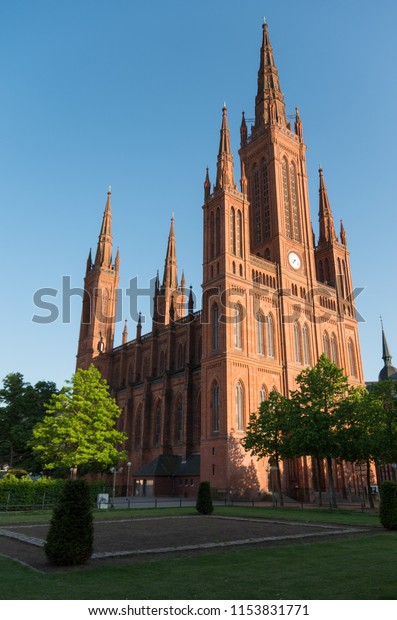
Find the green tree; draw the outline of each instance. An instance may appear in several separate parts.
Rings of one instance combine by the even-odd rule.
[[[344,402],[349,390],[348,382],[342,370],[323,354],[315,366],[307,368],[300,373],[296,379],[299,389],[291,393],[290,451],[296,456],[310,455],[316,460],[319,482],[321,485],[321,461],[325,458],[327,465],[327,474],[331,505],[336,508],[336,500],[332,468],[332,459],[339,457],[339,446],[338,439],[340,405]]]
[[[280,459],[285,458],[288,454],[289,441],[288,436],[290,418],[289,413],[290,403],[283,395],[272,389],[269,395],[269,399],[261,403],[258,412],[251,414],[247,428],[245,437],[241,442],[244,447],[252,455],[261,458],[269,457],[269,465],[276,468],[277,476],[277,486],[280,505],[283,505],[283,499],[281,483],[280,466]],[[270,473],[273,482],[273,473],[272,469]]]
[[[376,439],[376,451],[375,458],[378,464],[388,464],[397,463],[397,381],[389,380],[385,380],[371,386],[371,395],[377,400],[378,406],[377,412]],[[396,478],[396,471],[393,469],[394,478]]]
[[[92,507],[89,485],[85,480],[67,480],[57,504],[54,509],[44,549],[49,561],[56,565],[77,565],[85,563],[91,557],[93,550],[94,533]]]
[[[105,469],[114,464],[120,459],[126,458],[126,453],[116,447],[126,439],[126,435],[115,428],[115,424],[121,412],[116,402],[109,394],[107,382],[101,379],[100,371],[91,364],[88,370],[79,369],[58,395],[54,395],[46,407],[47,413],[43,421],[36,425],[33,431],[33,449],[47,470],[59,467],[74,469],[80,474]]]
[[[207,515],[212,513],[214,509],[211,495],[211,491],[210,482],[206,481],[202,481],[199,486],[198,495],[196,503],[196,510],[201,514]]]
[[[366,465],[366,484],[370,506],[374,507],[371,486],[371,463],[377,460],[380,447],[379,424],[382,413],[382,402],[374,393],[369,392],[362,386],[350,388],[349,396],[341,403],[339,413],[339,429],[338,433],[339,457],[346,461]]]
[[[3,379],[3,386],[0,390],[0,463],[7,463],[11,468],[16,467],[31,470],[37,470],[38,464],[33,455],[30,443],[33,427],[45,416],[45,405],[56,391],[56,385],[52,382],[40,381],[33,386],[24,381],[22,373],[10,373]]]

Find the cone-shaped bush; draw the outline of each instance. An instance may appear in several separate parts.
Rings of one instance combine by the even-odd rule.
[[[207,480],[200,483],[196,505],[196,509],[199,513],[204,514],[211,514],[213,511],[213,505],[211,495],[211,491],[210,484]]]
[[[76,565],[85,563],[91,556],[93,551],[93,519],[89,485],[83,480],[67,480],[58,503],[54,509],[44,549],[48,559],[53,565]]]
[[[391,481],[383,481],[380,486],[380,504],[379,515],[381,524],[388,529],[397,529],[397,482]]]

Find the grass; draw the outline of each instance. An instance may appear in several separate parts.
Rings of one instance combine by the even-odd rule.
[[[341,510],[334,510],[313,508],[309,509],[291,508],[273,508],[269,506],[216,506],[214,514],[216,515],[245,517],[323,523],[333,523],[357,526],[381,527],[378,512],[364,512]],[[174,508],[161,508],[110,510],[94,510],[94,518],[98,520],[110,520],[132,518],[140,518],[158,516],[168,516],[197,514],[194,507],[176,507]],[[49,522],[52,512],[36,512],[0,513],[0,527],[8,525],[43,523]]]
[[[233,598],[249,600],[270,599],[298,600],[343,599],[396,599],[397,563],[393,561],[397,553],[397,533],[383,533],[378,535],[326,542],[240,550],[185,557],[79,569],[49,574],[40,574],[0,556],[0,569],[2,576],[0,584],[0,598],[15,599],[127,599],[188,600],[203,599],[216,600]]]

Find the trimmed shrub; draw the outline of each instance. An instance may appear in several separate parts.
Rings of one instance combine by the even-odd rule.
[[[397,529],[397,482],[391,481],[383,481],[380,486],[380,504],[379,515],[381,524],[388,529]]]
[[[44,549],[48,559],[51,563],[59,566],[66,565],[77,565],[85,563],[91,556],[93,551],[93,518],[89,484],[83,480],[67,480],[65,484],[59,501],[54,509]]]
[[[210,482],[204,481],[200,483],[196,505],[196,509],[199,513],[207,515],[213,513],[213,505],[212,501],[211,494]]]

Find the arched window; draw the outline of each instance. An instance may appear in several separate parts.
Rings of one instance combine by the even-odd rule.
[[[267,165],[266,161],[262,161],[262,174],[263,208],[263,224],[264,238],[265,240],[270,238],[271,234],[270,210],[269,193],[268,174]]]
[[[267,391],[265,386],[263,385],[262,385],[259,392],[259,402],[261,403],[267,400]]]
[[[260,205],[260,197],[259,174],[258,169],[255,163],[253,170],[253,199],[252,201],[254,213],[254,235],[255,243],[260,243],[262,240],[261,210]]]
[[[300,336],[300,330],[299,325],[296,321],[294,324],[294,337],[295,357],[295,361],[300,364],[302,363],[301,349]]]
[[[327,333],[325,332],[323,332],[323,351],[326,356],[330,359],[331,359],[330,348],[329,338]]]
[[[215,213],[211,212],[210,217],[210,259],[213,259],[215,255],[215,229],[214,218],[214,214]]]
[[[287,162],[285,158],[283,158],[282,165],[282,172],[283,194],[284,206],[285,224],[285,228],[287,237],[292,238],[292,234],[290,212],[290,204],[288,182],[288,169]]]
[[[213,339],[213,349],[214,351],[218,350],[219,346],[219,309],[217,304],[214,304],[212,311],[212,319],[213,323],[212,327]]]
[[[215,242],[215,248],[216,256],[220,256],[220,243],[221,239],[220,224],[220,210],[218,207],[216,214],[216,221]]]
[[[331,358],[333,362],[337,365],[338,365],[338,352],[337,341],[335,335],[336,334],[332,334],[331,339]]]
[[[263,315],[261,311],[257,311],[259,312],[256,315],[256,319],[257,341],[257,351],[259,355],[263,355],[265,354],[264,345],[264,319]]]
[[[322,261],[319,261],[318,267],[319,273],[319,280],[320,282],[324,282],[324,270]]]
[[[303,352],[304,365],[310,365],[311,361],[310,356],[309,334],[307,325],[304,325],[302,329]]]
[[[180,342],[178,346],[177,359],[177,368],[179,369],[183,368],[184,364],[184,345],[181,343]]]
[[[241,308],[239,304],[234,304],[234,315],[233,319],[234,335],[234,347],[237,349],[242,349],[242,315]]]
[[[161,375],[164,373],[165,367],[165,353],[163,349],[162,349],[159,356],[159,369],[158,374]]]
[[[274,328],[272,316],[269,314],[267,317],[267,355],[272,358],[275,357],[274,340]]]
[[[325,281],[328,285],[331,281],[330,270],[329,259],[327,258],[326,257],[324,263],[325,275],[324,273],[325,279]]]
[[[350,373],[352,377],[357,377],[357,373],[356,358],[354,348],[354,346],[350,338],[348,341],[348,353],[350,369]]]
[[[236,222],[235,211],[234,207],[231,207],[230,216],[230,250],[232,254],[236,255]]]
[[[155,421],[154,419],[155,426],[155,430],[154,443],[156,447],[160,446],[161,442],[161,405],[159,402],[156,407],[155,414]]]
[[[236,224],[236,252],[238,257],[242,257],[243,255],[242,248],[243,244],[242,233],[242,215],[240,210],[237,211]]]
[[[293,222],[293,236],[295,240],[300,241],[301,239],[299,213],[298,199],[297,194],[297,185],[295,165],[292,162],[290,165],[290,173],[291,195],[292,210]]]
[[[137,409],[135,419],[135,427],[134,440],[135,448],[139,448],[141,446],[142,426],[142,404],[140,404]]]
[[[213,386],[212,393],[212,401],[213,423],[213,431],[217,433],[220,429],[219,410],[219,386],[216,381]]]
[[[177,402],[176,411],[176,437],[178,442],[181,442],[183,439],[183,406],[182,397],[180,397]]]
[[[235,390],[235,404],[236,426],[236,431],[243,431],[244,427],[244,411],[243,413],[244,406],[244,400],[243,387],[241,382],[237,382]]]

